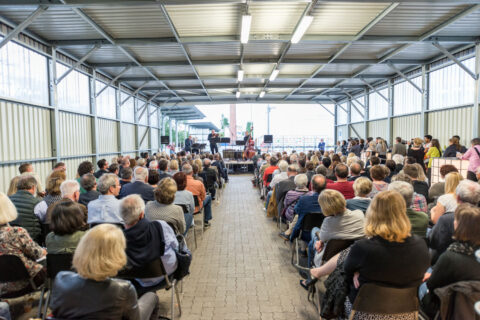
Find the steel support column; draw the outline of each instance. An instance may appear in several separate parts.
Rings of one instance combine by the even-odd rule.
[[[96,69],[92,69],[92,77],[89,78],[90,90],[89,89],[90,105],[90,110],[93,117],[91,118],[92,124],[92,145],[93,149],[92,151],[95,155],[95,163],[97,163],[99,159],[99,140],[98,121],[96,103]]]
[[[422,69],[422,101],[420,119],[420,133],[422,137],[428,134],[428,121],[427,112],[429,105],[429,79],[428,66],[423,64]]]
[[[58,98],[56,76],[56,71],[57,55],[56,48],[52,47],[52,57],[49,61],[49,96],[50,104],[54,109],[50,112],[51,124],[51,134],[52,152],[52,156],[55,157],[57,162],[60,162],[61,151],[60,148],[60,136],[59,119]]]
[[[173,141],[172,134],[172,121],[170,120],[173,120],[169,117],[168,121],[169,127],[169,144],[171,145]]]
[[[336,147],[337,141],[338,130],[337,123],[337,116],[338,112],[337,108],[338,108],[336,104],[334,104],[334,148]]]
[[[393,79],[388,80],[389,101],[388,108],[387,129],[387,135],[386,139],[388,143],[391,147],[392,144],[393,138],[393,126],[392,119],[394,111],[394,92]]]
[[[179,147],[178,138],[179,140],[178,129],[178,121],[179,120],[175,119],[175,145],[177,149]]]
[[[475,74],[476,76],[474,92],[473,122],[473,137],[480,137],[480,110],[479,112],[480,106],[479,107],[480,100],[480,82],[479,78],[480,74],[480,45],[478,42],[475,47]]]
[[[118,146],[120,154],[124,153],[123,152],[122,135],[123,129],[122,131],[123,124],[121,110],[121,83],[119,83],[118,86],[115,91],[116,101],[116,116],[118,120],[117,126],[117,130]]]
[[[351,116],[352,104],[352,100],[350,97],[347,102],[347,140],[350,136],[351,137],[350,131],[351,125]]]
[[[57,85],[74,70],[81,66],[91,55],[101,47],[100,45],[95,45],[90,51],[77,61],[64,73],[56,80],[56,83]]]
[[[365,94],[365,103],[364,122],[364,136],[360,138],[362,138],[366,139],[368,136],[368,126],[369,108],[369,90],[368,88],[364,90]]]
[[[135,99],[135,96],[133,102],[134,109],[134,113],[135,133],[135,148],[137,155],[139,155],[140,145],[141,144],[140,137],[140,132],[138,108],[138,99]],[[122,101],[122,106],[124,103],[124,101]]]

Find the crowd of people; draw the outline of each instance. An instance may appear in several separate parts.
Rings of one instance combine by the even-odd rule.
[[[33,291],[35,287],[43,284],[47,277],[46,260],[49,254],[73,254],[73,271],[65,271],[58,274],[53,286],[50,307],[53,317],[65,319],[81,318],[100,319],[157,319],[159,301],[155,293],[155,287],[164,280],[164,276],[153,278],[141,278],[130,281],[113,278],[120,272],[133,268],[141,268],[161,258],[167,275],[171,276],[176,272],[178,265],[179,242],[195,227],[194,215],[203,213],[203,221],[197,221],[202,228],[208,228],[213,218],[212,205],[217,196],[216,191],[228,181],[228,174],[220,154],[187,154],[183,151],[174,155],[160,153],[150,156],[146,152],[134,159],[127,156],[113,157],[109,163],[106,159],[99,159],[97,172],[92,162],[84,161],[78,166],[76,179],[67,179],[65,163],[57,163],[43,184],[32,163],[21,164],[18,175],[12,179],[7,194],[0,193],[0,257],[10,255],[18,257],[26,267],[32,281],[15,281],[0,283],[0,298],[17,297]]]
[[[348,317],[362,286],[368,283],[390,288],[416,288],[423,315],[433,318],[438,312],[447,310],[461,296],[464,300],[457,304],[463,319],[475,317],[472,299],[480,293],[480,263],[476,260],[475,252],[480,253],[480,183],[478,178],[480,171],[480,138],[472,139],[470,149],[460,145],[458,136],[451,137],[448,148],[442,150],[438,140],[427,134],[423,139],[416,138],[407,143],[400,136],[390,148],[383,138],[354,139],[339,142],[335,150],[302,152],[263,154],[254,158],[255,172],[254,184],[260,187],[262,199],[266,201],[264,208],[268,217],[287,226],[278,235],[286,242],[300,242],[299,253],[306,258],[298,270],[309,270],[299,282],[307,290],[324,290],[321,310],[334,310],[339,318]],[[441,182],[431,183],[432,158],[443,156],[469,160],[468,175],[464,178],[453,164],[440,167]],[[375,319],[410,319],[411,313],[393,317],[376,315]],[[303,224],[307,221],[317,221],[315,226]],[[363,319],[362,314],[357,312],[354,319]]]

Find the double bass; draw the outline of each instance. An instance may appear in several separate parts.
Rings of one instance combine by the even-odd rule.
[[[251,133],[248,133],[245,139],[245,149],[243,154],[243,158],[247,160],[248,159],[252,159],[254,156],[256,154],[254,141],[251,135]],[[253,131],[253,126],[252,128],[252,133]]]

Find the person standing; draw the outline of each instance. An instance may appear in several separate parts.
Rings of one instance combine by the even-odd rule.
[[[185,141],[185,149],[184,147],[185,152],[190,152],[191,154],[192,150],[192,145],[193,143],[191,135],[189,135]]]
[[[323,138],[321,139],[320,140],[320,141],[318,145],[318,148],[321,154],[323,154],[325,150],[325,143]]]
[[[216,142],[216,138],[218,138],[218,134],[212,129],[210,134],[208,135],[207,139],[210,143],[210,149],[212,154],[218,153],[218,147]]]

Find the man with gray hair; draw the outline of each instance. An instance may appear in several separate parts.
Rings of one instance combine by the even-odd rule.
[[[149,169],[152,170],[157,170],[158,168],[158,162],[156,160],[152,160],[149,164]]]
[[[136,167],[134,171],[134,182],[128,183],[123,186],[120,192],[119,197],[120,199],[125,197],[131,194],[139,194],[145,202],[152,201],[154,200],[154,188],[148,184],[148,169],[143,167]]]
[[[75,202],[78,202],[80,195],[80,187],[79,183],[75,180],[67,180],[63,182],[62,182],[60,186],[61,196],[63,199],[67,198]]]
[[[109,173],[102,175],[98,182],[97,189],[101,194],[97,200],[91,201],[88,205],[88,218],[87,222],[92,226],[104,223],[108,223],[120,225],[124,224],[123,220],[120,215],[120,202],[116,197],[119,193],[121,187],[117,175]]]
[[[432,261],[433,265],[439,257],[448,247],[453,241],[452,237],[454,232],[454,212],[446,212],[440,217],[430,233],[429,240],[430,246],[433,250]],[[470,180],[462,180],[457,187],[455,192],[458,204],[467,203],[473,206],[477,207],[480,200],[480,185],[477,183]]]
[[[396,191],[402,195],[406,203],[406,214],[410,221],[411,225],[411,233],[419,236],[426,239],[426,233],[429,219],[427,214],[423,212],[412,210],[413,195],[414,191],[412,185],[406,182],[402,181],[395,181],[388,185],[388,191]]]
[[[198,199],[198,204],[195,205],[195,212],[199,212],[204,207],[204,226],[209,228],[210,224],[208,221],[212,219],[212,211],[211,204],[212,200],[211,196],[206,194],[206,191],[204,185],[201,181],[195,180],[193,177],[193,170],[191,165],[187,163],[183,165],[182,170],[186,175],[187,181],[185,190],[191,191],[192,195]]]
[[[287,171],[288,167],[288,165],[287,161],[283,160],[281,160],[278,162],[278,166],[279,172],[275,174],[274,174],[273,178],[270,184],[270,188],[274,189],[272,188],[279,182],[288,179]]]
[[[295,177],[297,174],[297,166],[293,164],[292,164],[288,166],[287,171],[288,179],[281,181],[276,185],[275,190],[275,199],[277,203],[278,212],[281,212],[283,209],[283,201],[288,191],[293,190],[297,187],[296,186],[294,182]]]
[[[139,268],[144,266],[156,259],[161,258],[167,274],[171,275],[177,269],[177,260],[175,252],[178,248],[178,242],[172,228],[164,221],[160,220],[150,221],[144,217],[145,204],[141,197],[135,193],[127,196],[120,201],[120,210],[121,216],[125,222],[125,228],[124,233],[127,245],[126,252],[129,266]],[[155,286],[163,280],[163,277],[144,279],[135,279],[143,287]]]

